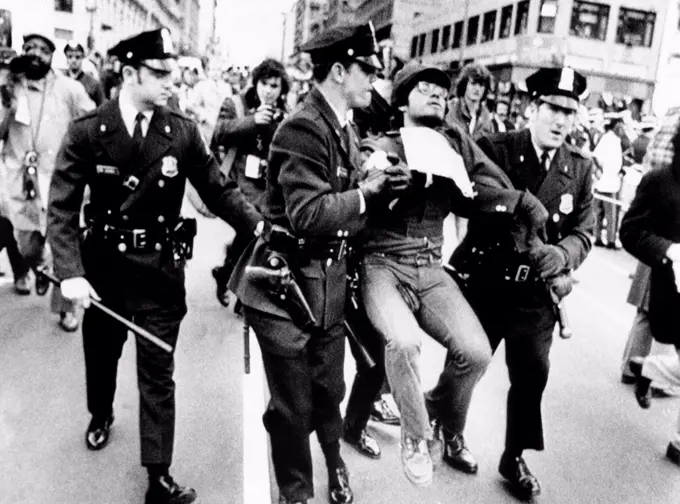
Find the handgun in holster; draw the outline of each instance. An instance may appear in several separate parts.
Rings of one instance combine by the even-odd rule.
[[[265,266],[245,266],[245,277],[264,286],[272,301],[276,304],[283,307],[295,325],[304,330],[310,330],[317,327],[317,321],[308,302],[288,265],[288,261],[278,252],[273,251],[268,254]]]

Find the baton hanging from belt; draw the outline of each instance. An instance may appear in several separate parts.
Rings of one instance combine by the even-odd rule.
[[[168,353],[173,353],[173,347],[148,331],[140,326],[132,322],[104,305],[99,301],[90,296],[91,304],[124,325],[138,335],[146,339]],[[61,281],[47,271],[45,267],[37,268],[37,274],[45,277],[53,284],[60,287]]]

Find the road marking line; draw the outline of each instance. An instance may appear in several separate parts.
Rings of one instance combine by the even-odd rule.
[[[268,436],[262,421],[268,395],[260,349],[254,333],[250,328],[250,374],[243,374],[243,455],[244,485],[243,500],[244,504],[271,504],[271,496],[269,464]]]

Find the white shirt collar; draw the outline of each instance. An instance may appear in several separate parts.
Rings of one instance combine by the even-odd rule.
[[[353,112],[350,108],[344,117],[342,115],[333,105],[321,88],[317,88],[337,117],[341,127],[344,128],[347,124],[353,117]]]
[[[133,136],[136,117],[139,111],[137,109],[132,103],[131,97],[129,96],[129,92],[124,86],[120,91],[118,99],[122,119],[128,132],[131,137]],[[142,132],[145,136],[154,112],[153,109],[142,112],[146,119],[146,120],[142,122]]]
[[[553,160],[556,153],[557,149],[547,150],[541,149],[534,141],[532,137],[532,144],[535,150],[537,157],[540,163],[540,161],[542,156],[545,151],[548,155],[550,163],[552,163],[552,159]]]

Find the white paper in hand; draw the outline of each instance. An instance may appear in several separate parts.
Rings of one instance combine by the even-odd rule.
[[[445,137],[438,132],[428,127],[402,127],[400,131],[404,147],[407,163],[410,169],[428,174],[429,176],[436,175],[451,179],[461,191],[463,195],[470,198],[474,197],[473,185],[470,180],[462,157],[453,149]]]

